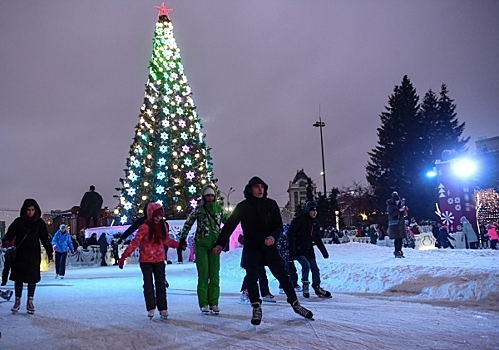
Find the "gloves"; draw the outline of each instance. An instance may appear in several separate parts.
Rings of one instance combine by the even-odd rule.
[[[120,269],[123,269],[124,265],[125,259],[123,259],[123,257],[119,259],[118,266]]]
[[[73,250],[71,250],[71,254],[75,254],[75,251]]]
[[[53,261],[53,254],[48,254],[47,257],[48,257],[48,261],[49,263]]]
[[[184,237],[182,238],[180,238],[179,243],[178,249],[184,251],[185,251],[187,247],[186,238]]]

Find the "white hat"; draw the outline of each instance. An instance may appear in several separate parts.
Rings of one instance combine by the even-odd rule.
[[[59,230],[61,230],[66,229],[66,225],[65,224],[61,224],[59,228]]]
[[[212,187],[207,187],[204,192],[203,195],[203,196],[208,195],[215,195],[215,192]]]

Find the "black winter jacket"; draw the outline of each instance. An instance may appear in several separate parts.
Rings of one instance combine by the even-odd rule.
[[[315,259],[314,244],[316,245],[321,252],[324,258],[328,258],[329,256],[327,251],[322,241],[320,233],[320,226],[317,220],[311,217],[307,212],[293,219],[288,230],[288,235],[290,258],[294,259],[299,256],[304,256],[308,259]]]
[[[228,219],[223,227],[220,235],[214,246],[225,246],[230,236],[240,222],[244,235],[244,243],[242,257],[242,266],[267,266],[271,261],[282,260],[278,253],[277,246],[277,242],[282,230],[283,226],[279,208],[277,204],[274,200],[267,198],[267,190],[268,186],[262,182],[264,185],[265,190],[263,198],[256,198],[251,193],[251,187],[249,183],[246,187],[244,193],[246,199],[238,204],[231,215]],[[268,236],[274,237],[274,244],[270,246],[266,246],[264,242]]]
[[[16,218],[9,227],[6,234],[3,239],[3,242],[11,242],[15,239],[14,247],[17,246],[16,258],[11,264],[11,269],[10,280],[26,283],[38,283],[41,279],[40,271],[41,255],[40,241],[42,243],[49,257],[52,257],[53,249],[49,239],[46,225],[41,216],[41,211],[39,206],[34,199],[26,199],[22,207],[20,217]],[[35,214],[39,219],[31,223],[25,219],[23,214],[29,206],[35,206]]]

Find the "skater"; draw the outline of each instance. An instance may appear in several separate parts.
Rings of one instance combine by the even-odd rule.
[[[100,246],[101,258],[101,262],[100,266],[107,266],[106,260],[106,256],[109,244],[108,243],[106,233],[102,233],[98,240],[98,245]]]
[[[460,221],[462,225],[462,231],[465,238],[466,244],[466,248],[469,249],[478,249],[478,237],[471,224],[465,216],[462,216],[460,220]]]
[[[387,200],[388,224],[388,234],[390,239],[394,239],[394,256],[397,258],[404,258],[402,250],[402,245],[403,239],[406,235],[404,216],[408,209],[405,205],[402,205],[402,202],[397,192],[393,192],[391,198]]]
[[[448,230],[448,226],[446,225],[441,225],[439,232],[439,246],[440,248],[445,249],[449,247],[454,250],[454,245],[453,247],[449,240],[454,240],[456,239],[449,235]]]
[[[147,218],[144,224],[140,226],[137,233],[123,253],[119,261],[119,268],[122,269],[126,258],[131,255],[136,248],[140,245],[140,253],[139,260],[140,266],[143,276],[143,285],[145,302],[148,313],[148,317],[153,318],[156,306],[159,311],[161,318],[166,319],[168,315],[167,307],[165,277],[165,255],[164,244],[177,249],[179,243],[174,240],[170,239],[168,229],[163,218],[164,212],[162,206],[157,203],[150,202],[148,206],[147,211]]]
[[[266,271],[264,266],[258,266],[258,282],[260,293],[264,302],[269,302],[276,303],[275,296],[270,293],[268,278],[267,279]],[[248,292],[247,282],[247,278],[245,275],[240,291],[241,291],[241,295],[239,303],[242,304],[250,304]],[[238,236],[238,241],[241,246],[244,246],[244,232]],[[244,254],[241,254],[241,268],[243,268]]]
[[[282,232],[278,240],[277,245],[280,257],[285,261],[285,266],[286,270],[295,289],[295,293],[301,293],[302,289],[298,282],[298,276],[294,261],[290,258],[287,231],[290,226],[286,225],[284,232]],[[285,294],[285,293],[281,285],[279,283],[279,294]]]
[[[5,286],[7,283],[8,278],[11,267],[11,261],[7,259],[4,259],[4,264],[2,272],[2,279],[1,286]],[[2,248],[5,250],[6,247]]]
[[[118,240],[117,238],[113,238],[113,239],[111,243],[112,248],[113,256],[114,261],[113,266],[117,266],[118,264],[119,258],[118,249],[119,251],[119,246],[117,242]]]
[[[66,224],[61,224],[59,229],[54,235],[52,239],[52,243],[55,253],[56,277],[55,275],[56,280],[59,276],[63,280],[65,276],[66,262],[68,250],[74,255],[74,247],[70,236],[66,229]]]
[[[497,249],[498,237],[499,239],[498,234],[496,230],[496,225],[493,223],[491,223],[486,226],[487,230],[487,236],[490,241],[490,248],[494,250],[496,250]]]
[[[37,202],[33,199],[26,199],[23,204],[20,213],[20,217],[16,218],[9,227],[2,243],[4,247],[11,246],[17,247],[15,260],[11,261],[11,269],[10,280],[14,281],[15,299],[14,305],[11,309],[12,313],[17,313],[20,309],[23,287],[23,283],[27,283],[27,291],[28,297],[26,307],[28,313],[33,314],[35,311],[33,300],[37,283],[41,280],[40,270],[41,256],[40,241],[45,248],[49,261],[52,261],[53,249],[48,236],[47,226],[41,217],[41,211]]]
[[[258,266],[258,282],[260,293],[262,297],[262,301],[265,302],[276,303],[275,296],[270,293],[269,284],[268,279],[266,274],[266,270],[264,266]],[[239,303],[242,304],[250,304],[247,283],[247,277],[245,276],[242,283],[240,291],[241,291],[241,297]]]
[[[14,293],[10,290],[6,290],[4,291],[0,290],[0,297],[6,300],[6,301],[10,301],[11,298],[13,294]]]
[[[251,321],[252,325],[260,325],[262,317],[262,311],[257,282],[259,266],[268,266],[271,272],[281,284],[287,296],[287,301],[293,308],[294,312],[308,319],[313,317],[312,312],[300,305],[291,281],[285,269],[284,261],[279,255],[276,244],[283,227],[279,207],[274,200],[267,198],[268,185],[258,177],[253,177],[245,187],[244,192],[245,199],[238,204],[224,226],[213,250],[214,254],[220,254],[232,233],[240,222],[244,233],[245,240],[243,248],[243,267],[246,271],[249,298],[253,309],[253,313]]]
[[[314,245],[316,245],[325,259],[328,259],[329,255],[324,245],[320,235],[319,223],[316,219],[318,208],[317,202],[309,201],[306,204],[304,213],[294,219],[291,223],[288,231],[289,243],[290,260],[296,259],[300,264],[302,268],[302,291],[305,298],[310,298],[309,289],[310,284],[309,279],[310,270],[312,274],[312,287],[318,297],[331,298],[331,293],[320,286],[321,283],[320,272],[315,258]]]
[[[100,244],[99,243],[97,239],[97,233],[92,233],[91,237],[89,237],[86,241],[87,247],[91,245],[92,245],[96,246]]]
[[[189,215],[180,234],[180,241],[178,251],[181,257],[182,250],[187,246],[186,239],[193,224],[197,221],[197,226],[194,238],[196,257],[195,261],[198,274],[197,290],[198,304],[200,309],[203,314],[211,313],[218,314],[220,311],[219,305],[220,287],[220,279],[219,275],[220,265],[220,256],[212,252],[214,244],[219,237],[221,223],[225,220],[223,216],[223,210],[216,200],[216,193],[215,188],[211,185],[207,185],[201,191],[202,196],[199,207]]]
[[[98,220],[100,213],[103,200],[100,194],[95,191],[95,186],[91,185],[88,191],[83,196],[80,204],[80,208],[78,212],[79,217],[85,218],[85,228],[90,228],[90,218],[92,218],[94,227],[98,227]]]

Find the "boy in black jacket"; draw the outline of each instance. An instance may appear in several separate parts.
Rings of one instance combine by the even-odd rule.
[[[236,226],[240,223],[244,234],[244,243],[242,257],[242,266],[246,271],[249,298],[253,309],[252,324],[257,325],[261,324],[262,312],[257,282],[259,266],[268,266],[272,273],[280,283],[287,296],[287,300],[292,306],[295,312],[306,318],[313,318],[312,312],[300,305],[297,298],[294,288],[286,271],[284,261],[280,256],[277,249],[277,241],[281,233],[283,225],[278,205],[274,200],[267,198],[268,185],[257,177],[253,177],[246,186],[244,192],[245,200],[239,203],[225,224],[213,250],[214,254],[220,254]]]

